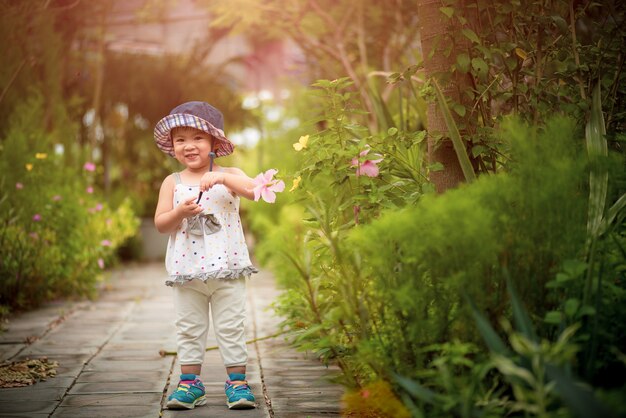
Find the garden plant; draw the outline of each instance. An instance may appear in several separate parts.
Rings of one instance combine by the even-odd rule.
[[[247,38],[252,46],[288,39],[300,49],[303,68],[287,82],[288,93],[253,110],[242,110],[235,84],[219,66],[194,66],[211,55],[213,42],[186,57],[145,57],[104,50],[106,24],[84,20],[85,16],[107,17],[109,2],[46,2],[46,6],[0,4],[1,34],[10,41],[0,47],[9,64],[0,73],[0,257],[0,307],[5,314],[58,296],[92,293],[103,267],[110,266],[136,233],[137,217],[152,212],[155,181],[176,167],[157,165],[154,147],[145,148],[155,116],[205,90],[236,128],[256,124],[263,135],[254,149],[243,149],[236,164],[249,173],[266,172],[257,178],[259,185],[280,184],[281,195],[266,192],[263,203],[242,206],[242,216],[255,238],[255,257],[273,272],[283,292],[274,305],[289,343],[340,369],[333,378],[346,388],[343,405],[345,416],[384,417],[626,417],[626,157],[625,153],[626,77],[624,58],[626,6],[621,1],[549,0],[358,0],[196,0],[215,18],[206,35],[211,42],[233,34]],[[148,0],[144,12],[157,14],[167,1]],[[176,72],[188,75],[187,87],[174,81]],[[149,85],[170,85],[163,96]],[[266,111],[280,109],[278,121]]]
[[[293,184],[291,194],[279,207],[250,213],[251,224],[261,238],[256,253],[273,268],[285,290],[276,306],[295,345],[341,367],[337,379],[352,390],[345,398],[347,415],[374,416],[624,416],[624,380],[612,371],[624,370],[624,264],[624,156],[623,149],[624,75],[622,69],[623,7],[616,3],[522,2],[445,2],[436,8],[445,27],[434,41],[436,51],[426,50],[395,73],[365,66],[358,69],[387,75],[387,85],[373,84],[364,93],[356,75],[339,71],[313,84],[309,93],[289,106],[317,109],[317,116],[295,130],[276,130],[271,140],[281,159],[272,161]],[[439,195],[440,187],[429,180],[450,168],[431,151],[451,139],[463,185]],[[423,77],[437,53],[450,58],[446,66]],[[359,32],[359,19],[346,26],[343,33]],[[313,29],[308,34],[324,44],[328,39]],[[348,5],[328,9],[331,14],[350,11]],[[284,160],[290,143],[295,162]],[[438,126],[430,116],[441,117]],[[372,107],[363,102],[368,94]]]

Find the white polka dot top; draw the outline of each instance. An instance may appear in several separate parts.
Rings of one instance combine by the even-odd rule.
[[[197,278],[205,281],[209,279],[232,279],[256,273],[257,269],[251,263],[239,215],[239,197],[231,194],[225,186],[217,185],[203,193],[199,205],[204,208],[203,213],[192,218],[184,219],[175,232],[170,235],[166,255],[166,268],[170,279],[165,282],[170,286]],[[199,185],[183,185],[179,173],[174,173],[175,181],[173,204],[177,206],[186,199],[199,194]]]

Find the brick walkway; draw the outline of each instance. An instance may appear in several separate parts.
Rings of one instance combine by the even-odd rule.
[[[160,357],[159,350],[176,351],[170,288],[163,285],[165,271],[161,262],[120,268],[114,272],[97,301],[59,302],[14,318],[0,336],[0,361],[46,357],[59,363],[57,376],[29,387],[0,389],[0,417],[154,417],[287,417],[326,417],[339,416],[341,387],[328,383],[326,378],[338,372],[288,347],[281,336],[249,344],[248,379],[257,398],[257,410],[229,411],[225,404],[223,385],[226,375],[217,350],[207,352],[202,377],[207,389],[207,404],[190,411],[170,411],[163,408],[165,399],[178,383],[179,366],[175,356]],[[275,334],[279,321],[268,307],[277,294],[272,275],[262,271],[249,282],[248,339]],[[212,334],[208,342],[209,346],[217,345]]]

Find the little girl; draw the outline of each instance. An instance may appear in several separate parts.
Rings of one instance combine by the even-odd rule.
[[[166,268],[170,278],[165,283],[173,287],[176,316],[178,355],[181,366],[180,382],[176,391],[168,397],[167,407],[171,409],[190,409],[206,403],[205,389],[199,377],[205,353],[210,309],[220,352],[228,375],[225,387],[228,407],[232,409],[255,408],[255,399],[246,381],[247,351],[244,332],[246,293],[246,278],[257,272],[250,260],[239,216],[239,197],[253,198],[253,181],[239,168],[213,166],[213,158],[231,154],[235,146],[224,136],[222,112],[204,102],[189,102],[176,107],[156,125],[154,135],[157,146],[165,153],[175,158],[186,167],[183,171],[169,175],[162,183],[155,215],[155,224],[159,232],[170,234],[166,256]]]

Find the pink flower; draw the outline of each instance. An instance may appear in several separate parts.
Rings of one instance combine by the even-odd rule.
[[[40,214],[35,214],[32,219],[32,220],[36,222],[41,221],[42,218]]]
[[[90,186],[86,188],[86,192],[90,194],[92,194],[94,190],[92,186]]]
[[[56,196],[53,196],[52,200],[55,201],[59,201],[63,198],[59,195],[54,195]]]
[[[24,186],[23,185],[21,182],[17,182],[15,185],[16,189],[20,190],[23,189]]]
[[[86,162],[83,167],[86,171],[90,171],[91,172],[95,171],[96,167],[96,165],[92,162]]]
[[[276,198],[275,192],[282,192],[286,186],[282,180],[276,180],[272,178],[278,171],[274,169],[271,169],[259,174],[253,179],[254,183],[254,200],[257,201],[261,198],[268,203],[274,203]]]
[[[377,164],[381,162],[384,159],[382,158],[375,160],[367,160],[362,163],[360,163],[358,158],[353,158],[351,162],[351,167],[356,167],[356,176],[365,175],[369,177],[377,177],[379,174],[379,170]],[[364,157],[368,154],[370,150],[368,145],[367,148],[359,154],[359,157]]]
[[[102,240],[101,243],[102,246],[105,247],[109,247],[111,246],[111,242],[108,240]]]
[[[31,232],[30,234],[29,232],[29,236],[33,239],[35,240],[39,238],[38,234],[35,232]]]
[[[98,265],[101,269],[104,269],[105,265],[104,260],[101,258],[100,257],[97,261]]]
[[[95,207],[91,208],[88,209],[88,212],[93,214],[94,213],[98,212],[103,210],[103,205],[100,203],[98,203]]]

